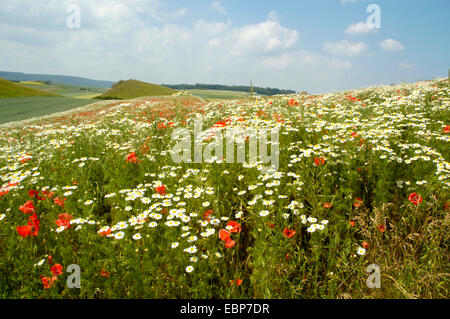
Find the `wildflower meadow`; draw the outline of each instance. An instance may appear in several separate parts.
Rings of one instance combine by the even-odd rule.
[[[298,94],[207,102],[191,97],[179,96],[113,103],[93,110],[5,126],[0,131],[0,298],[249,298],[449,298],[450,125],[449,86],[446,78],[410,84],[373,87],[321,95]]]

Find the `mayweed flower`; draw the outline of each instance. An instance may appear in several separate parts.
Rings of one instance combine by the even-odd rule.
[[[269,213],[269,211],[268,210],[264,210],[260,212],[259,215],[263,217],[267,216]]]
[[[194,272],[194,267],[190,265],[186,267],[186,272],[191,273],[193,270]]]
[[[361,247],[359,247],[357,251],[357,254],[360,255],[364,255],[366,251],[367,250]]]
[[[141,234],[137,233],[131,237],[135,240],[138,240],[142,238]]]
[[[115,239],[118,240],[122,239],[124,236],[124,232],[120,231],[121,232],[117,232],[114,236]]]

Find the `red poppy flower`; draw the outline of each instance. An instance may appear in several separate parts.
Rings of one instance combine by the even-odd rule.
[[[443,133],[450,133],[450,125],[448,125],[444,128]]]
[[[225,248],[232,248],[234,246],[236,242],[234,240],[228,239],[225,244]]]
[[[322,206],[325,208],[331,208],[333,205],[330,203],[326,203]]]
[[[18,234],[24,238],[27,236],[31,236],[31,227],[27,225],[23,226],[18,226],[17,229]]]
[[[296,233],[295,230],[291,230],[287,228],[284,228],[283,232],[283,236],[286,238],[292,238],[295,234]]]
[[[48,289],[52,287],[57,279],[57,277],[55,276],[50,277],[46,277],[40,276],[41,280],[44,286],[44,289]]]
[[[100,276],[107,278],[110,277],[110,273],[106,270],[105,269],[101,269],[100,274]]]
[[[219,121],[217,122],[212,126],[215,128],[220,128],[225,127],[228,125],[223,121]]]
[[[101,236],[106,236],[110,234],[111,234],[111,228],[109,228],[105,231],[103,231],[98,234]]]
[[[422,197],[416,193],[411,193],[408,198],[408,200],[412,203],[417,206],[422,202]]]
[[[322,157],[316,158],[318,157],[314,158],[314,163],[318,166],[320,166],[324,164],[325,163],[325,159]]]
[[[295,99],[291,99],[288,101],[288,105],[293,106],[299,105],[299,102]]]
[[[30,214],[34,212],[34,208],[27,207],[23,206],[21,206],[20,205],[19,210],[26,214]]]
[[[64,197],[62,200],[58,197],[57,196],[54,200],[54,203],[62,207],[64,207],[64,203],[66,200]]]
[[[243,280],[239,278],[235,280],[231,280],[230,283],[231,285],[236,284],[237,286],[241,285]]]
[[[349,222],[351,227],[354,227],[355,225],[355,220],[354,222],[353,220]]]
[[[355,199],[353,206],[356,208],[360,207],[362,205],[363,201],[362,199],[358,197],[358,198]]]
[[[39,229],[39,225],[40,221],[38,218],[36,213],[34,212],[29,218],[28,222],[28,226],[30,227],[32,231],[31,235],[34,236],[36,236],[38,233]]]
[[[210,220],[209,216],[213,213],[213,210],[206,210],[204,214],[203,215],[203,219],[208,221]]]
[[[232,233],[239,233],[241,230],[241,225],[235,221],[229,221],[227,225],[228,226],[232,226],[233,228],[229,230],[231,234]]]
[[[133,153],[128,154],[126,161],[126,162],[133,163],[137,163],[138,161],[138,159],[135,153],[136,152],[131,152]]]
[[[72,218],[72,216],[66,213],[62,214],[59,214],[57,220],[55,220],[56,225],[60,226],[64,226],[66,230],[67,229],[70,228],[70,221]]]
[[[55,276],[56,274],[56,276],[61,274],[62,272],[63,267],[59,264],[54,264],[56,265],[52,266],[50,270],[52,271]]]
[[[55,192],[50,192],[46,190],[42,191],[42,193],[48,197],[50,199],[53,197],[54,193]],[[45,199],[45,197],[42,198]]]
[[[24,158],[19,161],[23,164],[31,160],[31,158]]]
[[[446,210],[450,209],[450,201],[447,201],[444,205],[444,209]]]
[[[384,232],[385,230],[385,226],[383,225],[378,225],[377,227],[380,232]]]
[[[0,191],[0,197],[5,195],[9,193],[9,190],[3,190],[5,191]]]
[[[162,195],[165,195],[166,193],[166,187],[163,185],[160,186],[155,188],[156,192]]]
[[[363,248],[368,249],[370,245],[365,241],[363,242],[362,243]]]
[[[28,193],[29,197],[32,197],[33,198],[38,196],[39,195],[39,191],[35,190],[29,190]]]
[[[221,240],[226,241],[230,239],[230,234],[227,230],[223,229],[222,228],[219,232],[219,237]]]
[[[23,205],[19,207],[19,210],[26,214],[34,213],[35,208],[33,203],[30,199],[30,201],[28,201]]]
[[[268,222],[267,225],[272,229],[276,226],[272,223]]]

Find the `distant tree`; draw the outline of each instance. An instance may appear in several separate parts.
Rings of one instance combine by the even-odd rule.
[[[233,86],[214,84],[200,84],[198,83],[194,85],[186,84],[179,84],[175,85],[163,84],[161,85],[170,88],[180,90],[198,89],[209,90],[226,90],[231,91],[250,92],[253,88],[253,92],[264,95],[290,94],[296,93],[296,91],[290,90],[282,90],[274,88],[266,88],[249,86]]]

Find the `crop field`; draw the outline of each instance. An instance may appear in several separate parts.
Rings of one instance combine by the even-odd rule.
[[[96,87],[84,86],[79,86],[57,83],[47,84],[39,82],[31,81],[21,81],[20,84],[27,87],[37,89],[48,92],[68,97],[77,98],[92,99],[102,94],[108,90],[107,88]]]
[[[203,98],[208,101],[209,100],[231,99],[247,98],[250,96],[250,92],[225,91],[227,90],[205,90],[193,89],[191,90],[187,90],[190,94]]]
[[[16,121],[19,121],[39,116],[49,115],[53,113],[67,111],[78,107],[96,102],[95,100],[85,99],[80,99],[64,97],[21,97],[17,98],[4,98],[0,99],[0,124]]]
[[[437,79],[410,84],[374,87],[322,95],[288,95],[254,99],[224,100],[206,103],[190,99],[150,99],[142,101],[125,101],[95,110],[0,130],[0,298],[401,298],[448,298],[450,281],[449,257],[450,193],[450,101],[448,80]],[[279,133],[270,135],[271,164],[262,158],[228,161],[220,144],[214,144],[225,132],[256,132],[260,130]],[[254,135],[234,135],[231,146],[241,144],[250,150]],[[180,131],[189,145],[183,152],[183,162],[175,155]],[[202,134],[194,136],[198,120],[202,123]],[[213,161],[201,160],[212,149]],[[8,116],[2,103],[2,121]],[[15,119],[21,114],[15,107]]]

